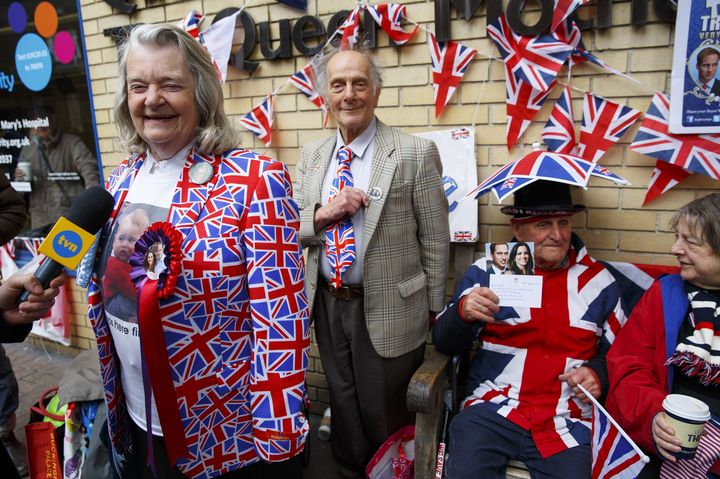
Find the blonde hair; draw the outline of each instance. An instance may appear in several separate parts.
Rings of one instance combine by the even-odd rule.
[[[126,77],[129,52],[135,47],[141,45],[153,45],[159,47],[173,47],[178,49],[178,56],[185,60],[194,80],[195,88],[195,99],[199,116],[199,122],[195,138],[196,147],[202,154],[218,154],[239,146],[239,136],[224,111],[222,87],[217,71],[209,53],[199,43],[178,27],[163,24],[153,25],[146,25],[135,26],[126,41],[119,47],[119,82],[114,105],[114,117],[119,133],[120,141],[132,152],[145,152],[148,146],[134,127],[128,105],[128,91]]]

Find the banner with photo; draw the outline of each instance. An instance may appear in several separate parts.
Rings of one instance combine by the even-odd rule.
[[[674,133],[720,133],[720,79],[717,75],[720,56],[720,38],[717,34],[717,25],[720,20],[720,2],[678,2],[675,36],[672,75],[669,132]]]
[[[472,243],[478,240],[478,206],[477,201],[460,201],[477,183],[477,175],[475,151],[475,127],[463,127],[458,129],[417,133],[416,135],[435,142],[439,150],[443,167],[443,183],[449,206],[449,217],[451,241],[461,243]]]

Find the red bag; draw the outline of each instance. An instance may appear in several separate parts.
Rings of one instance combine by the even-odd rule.
[[[57,387],[49,389],[42,394],[37,404],[30,408],[31,414],[30,422],[25,427],[28,466],[30,479],[63,479],[63,473],[60,465],[62,461],[60,454],[62,442],[62,430],[50,422],[42,421],[45,417],[58,421],[64,421],[64,417],[50,412],[46,409],[46,405],[57,392]]]

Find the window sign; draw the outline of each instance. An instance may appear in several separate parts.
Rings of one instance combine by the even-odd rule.
[[[88,187],[101,184],[99,153],[80,12],[79,0],[16,0],[0,6],[0,64],[0,167],[18,191],[24,192],[31,216],[29,229],[33,235],[41,236],[62,215],[66,214],[75,196]]]

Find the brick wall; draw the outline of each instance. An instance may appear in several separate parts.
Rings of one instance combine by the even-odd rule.
[[[384,87],[376,114],[384,123],[412,132],[476,124],[476,152],[479,179],[485,177],[500,166],[530,150],[520,146],[508,152],[505,146],[505,91],[503,66],[495,61],[488,69],[488,61],[480,54],[470,66],[456,94],[440,118],[435,118],[426,34],[421,31],[411,43],[399,48],[389,46],[385,33],[379,30],[377,54],[384,68]],[[575,201],[590,206],[587,212],[574,216],[574,225],[597,258],[671,264],[675,261],[668,253],[673,237],[666,224],[675,210],[692,199],[710,193],[718,184],[706,177],[693,177],[645,208],[641,207],[654,161],[627,149],[637,129],[637,124],[604,156],[601,163],[632,182],[632,186],[618,188],[598,180],[591,180],[589,190],[576,192]],[[571,84],[645,111],[655,90],[669,93],[673,32],[672,25],[658,20],[650,7],[648,23],[641,27],[630,26],[630,1],[613,2],[613,28],[583,32],[585,47],[615,68],[640,81],[641,85],[606,73],[588,64],[574,68]],[[81,0],[102,159],[106,174],[127,155],[117,145],[111,110],[117,82],[117,56],[114,42],[102,34],[103,29],[132,23],[177,22],[194,8],[205,14],[207,26],[216,12],[229,6],[241,6],[241,0],[196,0],[190,1],[134,0],[138,11],[132,15],[118,15],[103,0]],[[332,133],[333,122],[323,131],[321,113],[295,89],[288,85],[275,99],[275,123],[272,148],[268,150],[251,134],[243,129],[243,145],[278,158],[294,171],[300,145]],[[289,75],[306,65],[309,59],[294,51],[292,60],[264,61],[257,46],[253,57],[261,64],[252,75],[230,67],[225,89],[225,109],[235,121],[266,95],[286,82]],[[468,22],[452,12],[452,38],[494,56],[497,50],[486,35],[485,6]],[[510,239],[507,217],[499,213],[496,201],[488,195],[480,200],[480,241]],[[299,17],[304,14],[271,0],[252,0],[247,10],[257,22]],[[316,348],[313,344],[308,379],[308,389],[318,411],[327,399],[326,385]],[[92,341],[83,312],[82,292],[73,292],[74,345],[80,348],[91,347]],[[409,17],[433,31],[434,3],[428,0],[405,0]],[[308,0],[308,15],[318,15],[325,25],[334,11],[353,8],[354,1]],[[538,139],[560,88],[557,88],[521,141],[528,145]],[[582,116],[582,94],[573,91],[576,126]],[[595,6],[582,7],[581,18],[592,17]],[[527,23],[533,23],[533,12],[528,13]],[[277,23],[273,24],[273,34],[277,37]]]

